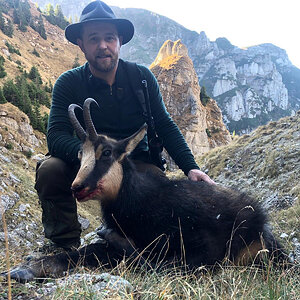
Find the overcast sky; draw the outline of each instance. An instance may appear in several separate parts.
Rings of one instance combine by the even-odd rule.
[[[130,7],[135,8],[143,8],[167,17],[179,23],[188,29],[198,32],[205,31],[208,38],[212,41],[219,37],[225,37],[234,45],[241,47],[245,47],[265,43],[271,43],[281,48],[285,49],[292,63],[300,69],[300,0],[182,0],[184,1],[173,0],[104,0],[107,4],[126,8]]]

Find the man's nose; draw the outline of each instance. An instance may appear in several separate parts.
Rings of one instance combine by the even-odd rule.
[[[106,49],[107,48],[107,44],[105,40],[101,39],[98,43],[98,48],[101,49]]]

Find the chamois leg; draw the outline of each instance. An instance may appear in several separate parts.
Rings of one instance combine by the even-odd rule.
[[[52,256],[45,256],[37,259],[33,259],[24,264],[10,270],[10,275],[12,279],[22,283],[38,279],[50,277],[58,277],[62,276],[64,272],[74,268],[77,266],[96,267],[100,265],[111,267],[116,266],[118,261],[120,261],[123,257],[122,253],[118,252],[111,247],[101,243],[96,243],[87,246],[75,251],[57,254]],[[3,276],[8,276],[8,272],[0,274]]]
[[[134,242],[131,238],[122,236],[117,232],[104,226],[103,228],[102,228],[97,232],[98,236],[99,236],[103,239],[113,248],[119,253],[123,253],[126,258],[135,265],[144,266],[151,269],[155,267],[154,266],[150,261],[146,261],[142,255],[142,253],[139,253],[138,249],[136,247]]]
[[[252,263],[261,265],[266,259],[271,262],[275,264],[281,264],[288,261],[288,256],[283,249],[282,245],[277,241],[265,224],[264,232],[260,234],[258,238],[253,240],[251,243],[246,246],[240,248],[240,250],[233,260],[235,265],[248,265]]]

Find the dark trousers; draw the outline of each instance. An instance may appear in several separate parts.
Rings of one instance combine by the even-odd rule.
[[[42,209],[42,221],[44,228],[45,237],[53,241],[59,246],[68,248],[72,246],[79,246],[80,244],[81,225],[78,221],[77,212],[77,206],[76,201],[72,195],[71,189],[71,185],[77,173],[79,166],[70,166],[60,159],[55,157],[48,157],[37,167],[35,188],[37,191]]]
[[[70,166],[62,160],[58,158],[50,156],[38,165],[36,173],[36,181],[35,188],[38,194],[42,209],[42,222],[43,224],[45,237],[51,240],[61,247],[68,248],[73,247],[78,247],[80,243],[81,226],[78,221],[77,212],[77,206],[76,201],[72,195],[71,189],[71,185],[76,176],[79,166]],[[166,176],[158,167],[140,160],[134,160],[137,170],[141,172],[153,172],[160,176]]]

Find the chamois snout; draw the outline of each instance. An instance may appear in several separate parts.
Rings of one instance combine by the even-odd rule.
[[[79,194],[85,189],[85,185],[84,184],[76,183],[74,182],[71,187],[71,190],[74,195],[75,196]]]
[[[81,183],[77,183],[74,181],[71,187],[71,191],[72,191],[74,197],[79,201],[84,201],[84,200],[89,194],[89,188],[83,184]]]

